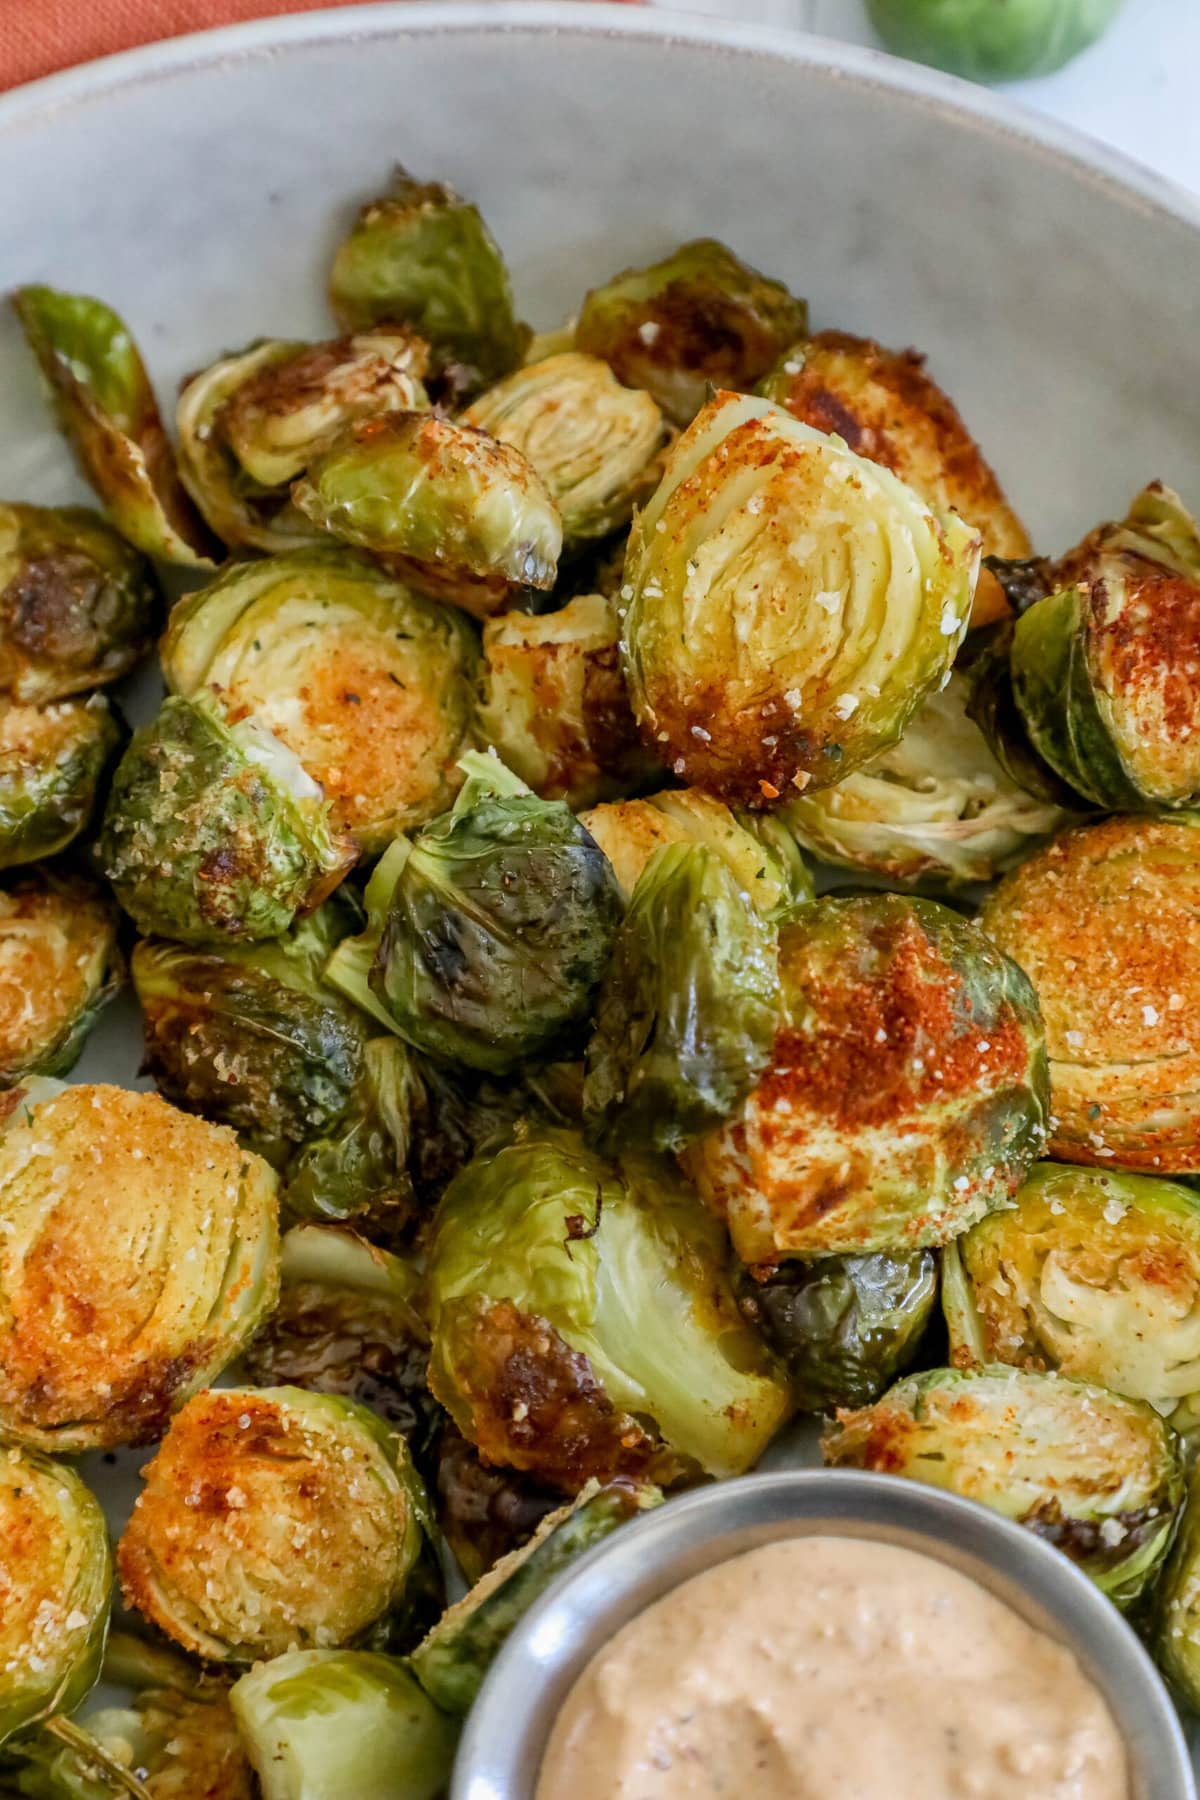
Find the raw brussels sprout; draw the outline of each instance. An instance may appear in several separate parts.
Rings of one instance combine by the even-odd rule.
[[[150,382],[137,347],[122,320],[103,301],[35,285],[19,288],[12,297],[20,323],[45,380],[63,430],[71,442],[84,475],[98,495],[112,524],[137,549],[156,559],[192,568],[211,568],[219,550],[183,489]]]
[[[564,800],[574,808],[592,806],[663,778],[661,764],[642,745],[631,710],[620,665],[617,618],[609,601],[600,593],[578,595],[556,612],[539,616],[513,610],[488,620],[483,630],[484,674],[478,726],[504,762],[544,799]]]
[[[457,612],[424,599],[364,559],[328,545],[230,567],[209,586],[185,597],[173,609],[162,649],[163,672],[172,691],[191,700],[210,690],[233,719],[249,716],[287,747],[325,792],[334,828],[350,833],[367,854],[379,853],[399,833],[420,824],[450,805],[460,779],[453,764],[466,746],[474,715],[477,648],[474,630]]]
[[[946,675],[966,629],[978,564],[979,538],[955,513],[937,517],[897,477],[764,400],[723,392],[708,404],[672,450],[661,486],[634,523],[621,592],[622,655],[635,716],[676,777],[758,808],[789,793],[833,785],[895,743],[924,698]]]
[[[98,694],[85,698],[71,698],[37,708],[0,696],[0,868],[10,868],[57,854],[76,839],[92,822],[103,778],[124,733],[106,698]]]
[[[128,1706],[110,1706],[88,1714],[81,1727],[72,1725],[67,1745],[56,1748],[53,1737],[22,1747],[28,1759],[17,1780],[17,1792],[31,1800],[117,1800],[118,1795],[133,1794],[140,1800],[257,1800],[258,1792],[225,1691],[187,1668],[191,1691],[151,1690],[139,1693]],[[110,1678],[105,1658],[105,1679]]]
[[[329,282],[333,311],[344,329],[356,331],[383,322],[404,322],[429,343],[442,378],[454,392],[477,390],[519,364],[531,333],[515,319],[511,286],[502,255],[476,207],[444,183],[421,183],[398,167],[389,192],[363,207],[351,232],[336,253]]]
[[[1193,1712],[1200,1712],[1200,1465],[1194,1466],[1177,1535],[1155,1594],[1149,1640],[1155,1660],[1180,1701]]]
[[[561,1506],[561,1494],[526,1473],[495,1467],[484,1462],[476,1448],[447,1419],[438,1438],[436,1489],[438,1521],[447,1546],[470,1584],[477,1581],[504,1556],[528,1541],[546,1515]]]
[[[868,0],[868,14],[887,48],[900,55],[931,64],[972,80],[991,82],[1048,74],[1059,68],[1098,39],[1119,11],[1121,0],[991,0]]]
[[[361,1069],[343,1113],[323,1135],[310,1138],[290,1159],[285,1170],[284,1202],[287,1213],[299,1219],[352,1224],[374,1236],[393,1238],[405,1233],[417,1211],[424,1160],[424,1145],[436,1125],[427,1079],[410,1047],[391,1035],[369,1040],[362,1051]],[[454,1167],[465,1158],[466,1152],[454,1156]],[[438,1146],[430,1146],[435,1164]]]
[[[279,1288],[275,1177],[262,1160],[240,1148],[231,1131],[177,1111],[155,1095],[106,1086],[78,1085],[42,1099],[17,1089],[10,1097],[0,1149],[0,1431],[23,1443],[58,1453],[153,1441],[172,1412],[236,1358],[273,1305]]]
[[[404,1664],[391,1657],[362,1651],[314,1649],[294,1651],[252,1669],[233,1686],[231,1701],[244,1744],[259,1775],[263,1800],[437,1800],[447,1790],[459,1727],[436,1709]]]
[[[464,422],[519,450],[541,477],[561,514],[564,545],[569,548],[605,537],[631,520],[634,509],[659,483],[664,432],[661,410],[649,393],[621,386],[604,360],[571,351],[519,369],[477,399],[462,417]]]
[[[167,698],[154,719],[136,732],[115,773],[104,820],[100,854],[121,903],[141,931],[191,943],[216,945],[281,937],[301,914],[313,910],[338,884],[355,858],[353,846],[333,832],[321,789],[278,738],[249,718],[230,724],[207,699]]]
[[[1190,1023],[1200,1002],[1200,945],[1194,927],[1200,900],[1200,819],[1191,816],[1166,819],[1114,818],[1064,833],[1006,877],[986,903],[979,923],[998,946],[1021,963],[1037,992],[1045,1024],[1052,1090],[1050,1155],[1060,1160],[1170,1173],[1200,1172],[1200,1052]]]
[[[760,913],[721,854],[703,845],[679,843],[656,850],[643,872],[613,942],[612,957],[598,993],[583,1099],[587,1137],[610,1154],[629,1146],[672,1152],[723,1123],[742,1106],[771,1061],[780,1012],[777,931]]]
[[[297,1647],[335,1647],[361,1639],[399,1607],[424,1549],[429,1522],[425,1494],[403,1442],[365,1407],[339,1397],[284,1387],[212,1389],[195,1397],[177,1414],[144,1474],[144,1484],[117,1550],[124,1599],[186,1649],[213,1662],[251,1663]]]
[[[426,1693],[445,1714],[463,1716],[468,1712],[489,1669],[509,1635],[535,1601],[570,1563],[638,1514],[662,1503],[660,1490],[618,1479],[604,1486],[594,1480],[585,1485],[573,1503],[545,1517],[528,1544],[508,1554],[467,1595],[448,1610],[412,1654],[412,1668]]]
[[[801,1411],[815,1413],[841,1406],[861,1406],[873,1401],[916,1359],[920,1341],[934,1309],[938,1286],[936,1257],[928,1250],[901,1254],[880,1253],[824,1258],[814,1263],[786,1262],[757,1280],[744,1275],[737,1292],[743,1313],[779,1355],[791,1376],[793,1400]]]
[[[106,1523],[99,1504],[73,1470],[40,1454],[10,1445],[0,1445],[0,1716],[0,1745],[53,1713],[72,1711],[99,1677],[108,1620],[113,1573]]]
[[[824,898],[801,910],[781,930],[779,955],[784,1010],[770,1066],[742,1108],[727,1124],[686,1149],[683,1163],[710,1206],[727,1221],[737,1254],[751,1268],[794,1256],[912,1251],[945,1243],[1012,1196],[1046,1142],[1047,1062],[1036,1000],[1025,975],[972,924],[941,904],[890,894]]]
[[[426,591],[484,617],[503,608],[520,587],[549,590],[554,583],[562,541],[562,522],[544,481],[517,449],[435,414],[416,412],[355,425],[311,465],[292,490],[296,506],[322,531],[369,552]]]
[[[744,1473],[757,1459],[790,1410],[785,1381],[738,1313],[726,1272],[727,1252],[722,1232],[669,1164],[634,1156],[617,1168],[588,1151],[574,1132],[531,1128],[508,1147],[472,1162],[448,1187],[435,1219],[428,1264],[432,1333],[431,1388],[486,1460],[526,1470],[572,1494],[593,1477],[638,1476],[666,1483],[703,1471],[714,1476]]]
[[[151,565],[93,511],[83,507],[46,508],[0,502],[0,689],[26,704],[45,704],[117,680],[148,655],[158,623],[159,595]]]
[[[807,330],[807,305],[781,285],[745,264],[723,244],[710,238],[687,242],[661,261],[642,269],[628,269],[586,295],[575,329],[576,349],[603,359],[627,387],[648,391],[676,425],[688,425],[704,403],[709,386],[747,390],[767,372],[785,348]]]
[[[24,872],[0,885],[0,1089],[11,1088],[32,1074],[55,1076],[66,1074],[76,1062],[88,1033],[123,982],[124,966],[117,944],[117,913],[104,891],[83,876],[48,868]]]
[[[841,1414],[821,1444],[826,1463],[901,1475],[955,1492],[1024,1525],[1075,1561],[1117,1605],[1129,1605],[1147,1588],[1167,1552],[1185,1486],[1177,1438],[1151,1406],[1066,1377],[999,1366],[967,1372],[941,1368],[905,1377],[872,1406]]]

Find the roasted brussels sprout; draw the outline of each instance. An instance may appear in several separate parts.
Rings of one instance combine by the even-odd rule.
[[[529,1471],[571,1493],[590,1479],[632,1474],[667,1483],[701,1472],[731,1476],[752,1466],[790,1410],[783,1376],[739,1316],[728,1281],[723,1234],[669,1164],[631,1157],[619,1169],[589,1152],[573,1132],[529,1129],[508,1147],[472,1162],[447,1188],[434,1222],[428,1265],[432,1331],[431,1387],[486,1460]]]
[[[658,748],[675,775],[728,799],[760,807],[789,793],[833,785],[895,743],[925,697],[946,675],[966,628],[979,558],[979,538],[953,513],[938,518],[890,471],[861,457],[764,400],[724,392],[709,403],[673,448],[659,489],[634,522],[621,592],[622,654],[633,707],[647,742]]]
[[[551,589],[562,544],[562,521],[543,480],[519,451],[471,428],[430,413],[415,412],[355,425],[311,465],[292,490],[296,506],[325,533],[369,552],[426,591],[484,617],[503,608],[519,588]]]
[[[92,510],[81,507],[50,508],[0,503],[0,689],[25,704],[46,704],[118,679],[149,654],[158,620],[159,594],[150,564]]]
[[[564,800],[574,808],[591,806],[662,779],[662,765],[642,745],[630,706],[620,665],[617,618],[611,604],[600,594],[578,595],[556,612],[539,616],[513,609],[485,623],[483,699],[478,715],[481,732],[506,763],[543,799]]]
[[[998,6],[995,0],[868,0],[868,14],[887,48],[900,55],[931,64],[972,80],[995,82],[1046,74],[1058,69],[1098,39],[1118,12],[1123,0],[1009,0]]]
[[[787,1261],[757,1280],[743,1274],[737,1291],[743,1313],[783,1360],[791,1378],[793,1400],[801,1411],[815,1413],[841,1406],[862,1406],[877,1398],[916,1358],[921,1339],[934,1308],[938,1288],[936,1258],[930,1250],[908,1253],[826,1257],[814,1263]]]
[[[17,1779],[18,1792],[30,1800],[118,1800],[119,1795],[134,1794],[141,1800],[257,1800],[258,1788],[241,1743],[225,1689],[200,1677],[188,1666],[189,1690],[150,1690],[137,1694],[128,1706],[110,1706],[88,1714],[80,1727],[72,1725],[67,1745],[61,1746],[50,1736],[21,1747],[28,1761]]]
[[[1176,1538],[1155,1593],[1149,1638],[1156,1662],[1179,1699],[1193,1712],[1200,1712],[1200,1465],[1194,1466]]]
[[[62,428],[73,445],[83,473],[100,498],[113,525],[137,549],[158,560],[194,568],[211,568],[218,550],[181,485],[172,452],[141,356],[124,322],[101,300],[34,285],[19,288],[12,301],[28,342],[44,376]]]
[[[905,1377],[872,1406],[841,1414],[821,1444],[826,1462],[906,1476],[968,1497],[1022,1524],[1069,1556],[1119,1605],[1131,1604],[1147,1587],[1167,1553],[1185,1486],[1177,1438],[1150,1405],[1112,1394],[1104,1388],[1050,1374],[1021,1372],[1002,1366],[965,1372],[941,1368]]]
[[[250,563],[234,564],[209,586],[182,599],[173,610],[162,648],[163,671],[173,691],[189,699],[209,690],[233,719],[249,716],[288,748],[325,792],[333,824],[371,854],[450,805],[460,779],[453,765],[467,743],[473,720],[477,646],[473,629],[455,611],[426,600],[353,553],[324,546]]]
[[[599,991],[584,1090],[584,1121],[588,1138],[609,1153],[631,1146],[673,1152],[724,1122],[742,1106],[771,1061],[780,1012],[777,931],[759,912],[720,853],[700,844],[673,844],[655,851],[643,872],[614,939],[612,957]]]
[[[1001,883],[984,907],[979,923],[1000,948],[1019,960],[1036,989],[1044,1018],[1052,1088],[1051,1156],[1074,1163],[1100,1163],[1164,1173],[1200,1172],[1200,1055],[1189,1020],[1200,1001],[1200,946],[1193,926],[1200,901],[1200,820],[1181,817],[1160,820],[1115,818],[1067,832],[1028,859]]]
[[[394,1658],[362,1651],[315,1649],[295,1651],[255,1667],[235,1684],[230,1697],[240,1732],[260,1780],[263,1800],[383,1800],[440,1800],[449,1779],[459,1727],[432,1704],[405,1665]]]
[[[1011,783],[1039,803],[1068,812],[1082,809],[1082,797],[1065,783],[1036,751],[1028,736],[1015,699],[1010,655],[1015,622],[1009,618],[970,633],[956,671],[964,676],[968,685],[967,716],[979,727],[992,754]]]
[[[710,238],[688,241],[657,264],[623,272],[586,295],[575,329],[576,349],[607,361],[621,382],[651,394],[673,423],[688,425],[704,403],[709,385],[739,390],[750,388],[807,328],[807,306],[782,285],[745,264],[723,244]]]
[[[250,718],[229,724],[208,700],[169,697],[153,720],[136,732],[115,773],[104,820],[100,854],[121,904],[142,931],[202,945],[282,937],[298,916],[315,908],[338,884],[355,858],[353,846],[332,831],[322,791],[278,738]]]
[[[236,1358],[274,1303],[279,1285],[274,1176],[265,1163],[239,1147],[231,1131],[176,1111],[156,1096],[105,1086],[78,1085],[43,1099],[14,1090],[0,1143],[0,1431],[24,1443],[57,1452],[153,1441],[174,1409]]]
[[[213,1662],[250,1663],[298,1647],[337,1647],[361,1638],[398,1608],[423,1550],[429,1525],[426,1496],[403,1443],[366,1408],[342,1398],[286,1387],[212,1389],[193,1398],[173,1420],[152,1463],[118,1548],[118,1567],[125,1599],[185,1648]]]
[[[368,1041],[362,1051],[360,1071],[345,1110],[323,1135],[310,1138],[286,1163],[283,1200],[288,1215],[304,1220],[349,1223],[375,1236],[394,1238],[406,1232],[417,1211],[427,1153],[436,1166],[441,1147],[436,1141],[437,1124],[427,1076],[407,1045],[392,1035]],[[468,1153],[456,1150],[451,1163],[456,1168]]]
[[[97,693],[87,699],[71,698],[39,708],[0,697],[0,868],[10,868],[57,854],[76,839],[92,821],[104,775],[123,736],[120,723],[105,698]]]
[[[121,986],[124,970],[116,938],[117,912],[101,889],[83,876],[48,868],[25,872],[0,886],[0,1089],[13,1087],[30,1074],[65,1075],[73,1066],[94,1023]]]
[[[526,1473],[485,1464],[478,1451],[447,1418],[438,1439],[436,1487],[438,1521],[446,1544],[470,1584],[476,1582],[499,1560],[528,1541],[546,1515],[561,1506],[560,1493]]]
[[[331,272],[330,291],[334,313],[344,329],[355,331],[384,322],[403,321],[430,344],[439,372],[452,390],[467,393],[507,373],[520,362],[531,333],[515,319],[509,277],[500,252],[477,208],[444,183],[420,182],[398,168],[388,193],[364,206],[351,233],[338,249]]]
[[[784,1011],[770,1066],[738,1114],[684,1152],[684,1165],[713,1209],[727,1220],[737,1254],[751,1268],[792,1256],[911,1251],[944,1243],[1011,1196],[1045,1144],[1048,1073],[1035,995],[1021,970],[962,917],[937,903],[884,893],[815,901],[781,929],[779,956]]]

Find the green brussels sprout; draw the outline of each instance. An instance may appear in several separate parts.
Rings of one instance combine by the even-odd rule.
[[[123,728],[106,698],[96,693],[88,698],[73,697],[38,708],[0,696],[0,869],[18,866],[57,854],[75,840],[92,822],[104,777],[123,736]]]
[[[13,1090],[0,1143],[0,1432],[37,1448],[64,1453],[154,1440],[173,1411],[237,1357],[275,1302],[279,1286],[275,1175],[261,1159],[240,1148],[231,1131],[177,1111],[155,1095],[98,1085],[77,1085],[55,1093],[47,1083],[41,1093]]]
[[[972,80],[995,82],[1047,74],[1063,66],[1100,37],[1120,9],[1121,0],[995,0],[868,0],[868,15],[889,50],[916,61],[925,62]]]
[[[100,856],[121,903],[141,931],[201,945],[281,937],[301,914],[313,910],[335,888],[355,859],[354,847],[333,832],[321,788],[276,737],[251,718],[229,724],[208,700],[168,697],[153,720],[136,732],[115,773],[104,819]]]
[[[162,647],[163,672],[172,691],[192,700],[209,690],[233,719],[249,716],[286,746],[325,792],[334,829],[349,833],[368,855],[382,851],[398,833],[425,822],[451,803],[460,778],[454,766],[467,743],[473,723],[478,652],[474,629],[455,611],[423,598],[357,555],[326,545],[254,562],[233,564],[209,586],[183,598],[173,609]]]
[[[440,1800],[449,1781],[459,1727],[436,1709],[404,1664],[393,1658],[364,1651],[314,1649],[291,1652],[254,1668],[236,1683],[230,1697],[241,1735],[261,1782],[262,1800],[382,1800]]]
[[[428,1259],[432,1336],[430,1387],[486,1460],[533,1473],[571,1494],[590,1479],[629,1475],[667,1483],[702,1472],[719,1476],[743,1473],[756,1461],[790,1410],[783,1375],[739,1316],[726,1271],[727,1251],[722,1231],[669,1163],[640,1157],[613,1166],[587,1150],[575,1132],[530,1128],[508,1147],[472,1162],[448,1187],[435,1218]]]
[[[545,1516],[561,1506],[561,1494],[526,1473],[493,1466],[483,1461],[477,1449],[464,1438],[452,1421],[446,1419],[437,1442],[436,1493],[438,1520],[446,1545],[469,1583],[475,1583],[504,1556],[528,1542]]]
[[[410,1665],[427,1694],[445,1714],[464,1716],[469,1710],[490,1667],[511,1632],[552,1581],[577,1558],[640,1513],[662,1504],[659,1489],[618,1479],[606,1485],[591,1480],[573,1501],[544,1518],[529,1543],[510,1553],[442,1617],[412,1654]]]
[[[736,1252],[748,1267],[835,1254],[912,1251],[945,1243],[1012,1196],[1046,1142],[1048,1085],[1041,1023],[1033,990],[1019,966],[997,951],[978,928],[944,906],[889,893],[824,898],[799,911],[781,931],[779,953],[783,1014],[770,1065],[738,1114],[683,1152],[684,1166],[709,1204],[728,1224]]]
[[[502,609],[521,587],[548,590],[553,586],[562,544],[562,522],[544,481],[516,448],[432,413],[411,412],[352,426],[328,451],[317,457],[291,489],[296,506],[321,530],[346,543],[364,549],[422,589],[482,617]]]
[[[453,392],[471,392],[504,375],[520,363],[531,333],[515,319],[509,276],[500,251],[477,208],[444,183],[421,183],[398,167],[389,192],[363,206],[353,229],[336,252],[329,282],[334,314],[344,330],[357,331],[384,322],[404,322],[428,342],[443,380]]]
[[[1200,1001],[1200,946],[1194,926],[1200,903],[1200,818],[1178,815],[1169,819],[1113,818],[1065,832],[1007,876],[984,905],[979,924],[1001,949],[1019,961],[1036,989],[1045,1024],[1052,1093],[1050,1155],[1059,1161],[1116,1166],[1162,1174],[1200,1172],[1200,1053],[1190,1021]]]
[[[10,1089],[32,1074],[63,1076],[75,1065],[89,1031],[123,984],[124,966],[117,944],[117,913],[107,895],[86,877],[50,868],[28,870],[0,885],[0,1089]]]
[[[686,427],[704,404],[709,385],[744,391],[765,375],[786,347],[807,331],[807,303],[790,295],[786,287],[745,264],[723,244],[710,238],[688,241],[657,264],[625,271],[586,295],[575,329],[575,349],[603,359],[626,386],[649,392],[675,424]]]
[[[649,393],[621,386],[606,362],[573,350],[521,368],[475,400],[461,420],[520,451],[544,481],[561,515],[564,544],[568,549],[606,536],[630,521],[635,508],[659,483],[665,434],[661,411]]]
[[[826,1464],[899,1474],[967,1497],[1023,1525],[1067,1555],[1121,1607],[1132,1603],[1149,1586],[1169,1547],[1185,1486],[1177,1436],[1150,1405],[1113,1394],[1101,1387],[1055,1375],[998,1366],[969,1371],[937,1369],[904,1377],[872,1406],[841,1414],[821,1443]]]
[[[970,634],[960,659],[959,670],[968,685],[967,716],[979,727],[991,752],[1010,782],[1039,803],[1066,811],[1079,811],[1083,805],[1081,796],[1061,779],[1032,745],[1015,699],[1011,662],[1014,621],[1003,620]]]
[[[13,303],[30,348],[39,364],[62,428],[72,444],[83,473],[99,497],[112,524],[136,548],[154,559],[191,568],[212,568],[219,551],[181,485],[174,458],[142,359],[124,322],[101,300],[34,285],[15,290]]]
[[[917,883],[952,890],[965,884],[992,880],[1067,821],[1061,808],[1038,800],[1011,779],[968,714],[969,680],[954,670],[945,689],[929,694],[898,744],[833,787],[786,799],[778,815],[810,853],[836,865],[867,870],[906,885]]]
[[[1200,1465],[1195,1465],[1192,1472],[1176,1538],[1154,1595],[1149,1634],[1150,1647],[1160,1670],[1183,1705],[1193,1712],[1200,1712]]]
[[[173,1689],[141,1691],[127,1706],[109,1706],[88,1714],[80,1727],[73,1723],[64,1746],[50,1733],[21,1747],[24,1763],[16,1777],[17,1792],[31,1800],[112,1800],[129,1793],[141,1800],[257,1800],[258,1789],[241,1743],[226,1692],[188,1668],[191,1692]]]
[[[149,654],[158,622],[160,597],[151,565],[91,509],[80,507],[47,508],[0,502],[0,689],[21,703],[43,705],[121,678]]]
[[[967,626],[979,556],[979,537],[954,513],[937,516],[890,471],[861,457],[764,400],[722,392],[709,403],[672,449],[660,487],[634,523],[621,592],[622,655],[633,708],[644,735],[680,779],[759,808],[789,792],[831,786],[896,742],[926,695],[945,678]]]
[[[612,957],[598,993],[583,1099],[585,1129],[590,1140],[611,1154],[629,1146],[672,1152],[723,1123],[742,1106],[771,1061],[780,1014],[777,931],[760,913],[721,854],[703,845],[679,843],[656,850],[643,872],[613,942]]]
[[[900,1254],[881,1253],[823,1258],[815,1263],[786,1262],[755,1279],[743,1273],[737,1292],[743,1313],[778,1354],[791,1376],[793,1400],[801,1411],[814,1414],[841,1406],[862,1406],[874,1400],[916,1359],[921,1339],[934,1309],[938,1286],[936,1257],[929,1250]]]
[[[344,1112],[323,1135],[312,1137],[290,1157],[284,1172],[284,1205],[288,1215],[301,1220],[351,1224],[373,1235],[396,1239],[411,1225],[421,1200],[427,1140],[437,1126],[427,1075],[408,1046],[392,1035],[367,1041],[361,1055],[361,1069]],[[439,1145],[431,1145],[428,1153],[436,1166]],[[453,1166],[466,1159],[466,1152],[455,1153]]]
[[[184,1648],[213,1662],[248,1664],[298,1646],[338,1647],[364,1638],[398,1609],[425,1550],[430,1523],[426,1496],[403,1443],[368,1409],[345,1398],[285,1387],[212,1389],[193,1398],[173,1419],[156,1455],[143,1471],[144,1485],[118,1546],[117,1560],[124,1599]]]

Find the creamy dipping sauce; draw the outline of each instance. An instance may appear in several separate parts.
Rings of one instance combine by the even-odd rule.
[[[1123,1741],[1103,1698],[1068,1650],[1031,1626],[979,1584],[931,1557],[878,1542],[829,1535],[783,1539],[727,1561],[681,1584],[624,1627],[592,1660],[568,1696],[547,1746],[536,1800],[655,1800],[720,1796],[722,1800],[1131,1800]]]

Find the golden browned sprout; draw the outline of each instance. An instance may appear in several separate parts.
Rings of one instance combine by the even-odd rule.
[[[120,986],[123,970],[116,940],[117,912],[105,892],[84,877],[34,869],[9,880],[0,890],[0,1088],[12,1086],[29,1074],[64,1075],[73,1065],[94,1022]]]

